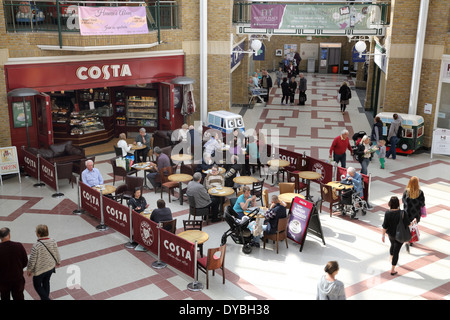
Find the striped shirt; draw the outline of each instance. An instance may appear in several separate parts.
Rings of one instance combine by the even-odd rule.
[[[50,238],[43,238],[38,241],[32,246],[31,251],[29,258],[27,267],[27,271],[31,272],[33,276],[37,276],[43,273],[53,269],[57,264],[59,265],[61,261],[59,252],[56,241]],[[54,255],[54,259],[50,253],[50,252]]]

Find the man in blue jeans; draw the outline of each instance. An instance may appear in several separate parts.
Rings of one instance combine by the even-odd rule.
[[[389,158],[391,154],[392,155],[392,159],[396,160],[396,146],[399,140],[397,136],[398,131],[403,119],[397,114],[393,114],[393,120],[390,126],[388,134],[387,139],[390,143],[390,147],[389,149],[386,153],[386,158]]]

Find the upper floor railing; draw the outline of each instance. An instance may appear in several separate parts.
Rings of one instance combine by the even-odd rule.
[[[50,1],[38,0],[34,1],[12,0],[4,0],[3,5],[6,28],[6,32],[69,32],[80,33],[77,10],[78,6],[101,6],[105,7],[114,6],[146,6],[147,23],[149,30],[169,29],[178,28],[179,24],[178,13],[178,5],[176,1],[142,0],[129,1],[127,0],[99,1]]]

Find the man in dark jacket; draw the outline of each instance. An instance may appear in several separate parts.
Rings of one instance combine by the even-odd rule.
[[[303,73],[300,73],[299,90],[299,101],[298,105],[305,105],[306,97],[307,83],[307,79],[305,78]]]
[[[260,84],[262,88],[267,89],[267,95],[264,96],[264,101],[267,103],[269,99],[270,90],[272,86],[272,80],[270,76],[267,71],[268,70],[263,69],[262,71],[262,75],[261,82]]]
[[[292,76],[290,79],[289,85],[290,95],[290,105],[293,105],[295,97],[295,93],[297,88],[297,82],[295,80],[295,76]]]
[[[10,241],[10,229],[5,227],[0,229],[0,291],[1,300],[10,300],[11,295],[14,300],[24,300],[24,295],[23,293],[25,284],[25,280],[23,274],[23,269],[28,265],[28,257],[25,249],[21,243]]]

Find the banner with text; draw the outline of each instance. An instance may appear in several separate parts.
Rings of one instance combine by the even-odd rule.
[[[298,197],[295,197],[290,209],[289,220],[288,222],[287,233],[288,238],[300,244],[302,244],[306,235],[311,213],[313,207],[313,203]]]
[[[47,160],[41,157],[39,163],[40,167],[40,177],[41,181],[47,185],[55,190],[56,190],[57,187],[56,174],[55,166]]]
[[[107,226],[111,227],[125,236],[130,237],[130,218],[129,213],[130,209],[126,206],[114,200],[107,197],[103,196],[102,201],[104,217],[104,222]]]
[[[120,35],[141,34],[145,34],[149,32],[148,30],[145,7],[144,6],[128,7],[88,7],[78,6],[80,31],[81,35]]]
[[[161,261],[163,261],[167,263],[178,270],[183,272],[192,277],[194,277],[194,266],[195,260],[197,256],[195,250],[195,245],[192,243],[170,232],[160,228],[160,243],[161,247],[160,252]]]
[[[38,160],[37,156],[31,153],[24,149],[23,148],[24,165],[24,169],[27,174],[32,177],[36,179],[38,179]]]
[[[308,4],[251,4],[251,28],[281,29],[345,29],[349,28],[362,30],[374,28],[370,26],[380,23],[380,8],[374,5],[360,4],[328,4],[324,5]]]
[[[79,184],[80,188],[81,200],[81,208],[100,220],[101,218],[101,214],[100,197],[102,197],[100,192],[92,188],[80,181]]]

